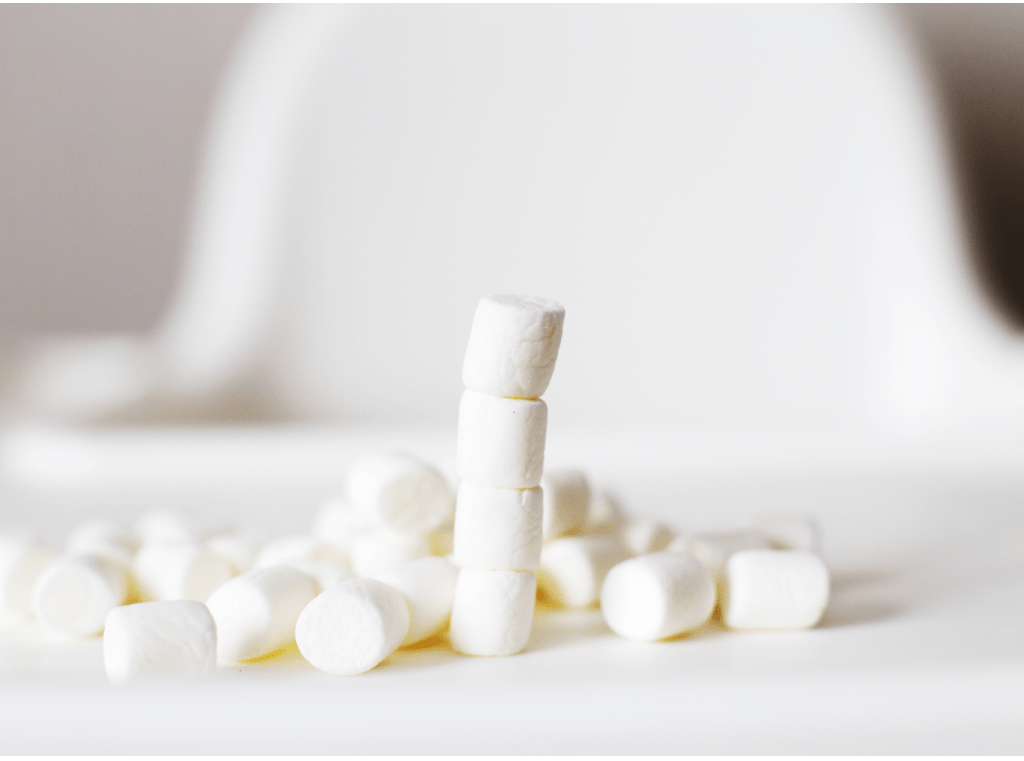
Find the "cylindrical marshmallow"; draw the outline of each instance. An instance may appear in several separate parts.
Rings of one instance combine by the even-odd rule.
[[[287,534],[271,540],[264,545],[252,563],[252,568],[264,568],[295,560],[319,560],[344,565],[348,562],[347,553],[308,534]]]
[[[463,382],[466,387],[485,394],[500,397],[536,399],[544,393],[552,377],[561,339],[565,311],[561,305],[549,299],[527,296],[496,295],[481,299],[475,313],[463,366]]]
[[[458,493],[453,542],[453,559],[458,566],[500,570],[534,570],[539,566],[542,541],[542,520],[544,501],[541,488],[523,489],[499,489],[462,482]]]
[[[330,674],[351,675],[362,673],[375,667],[398,647],[408,634],[410,623],[409,608],[401,593],[393,587],[374,579],[353,579],[326,590],[309,603],[299,616],[295,629],[295,639],[301,654],[311,665]]]
[[[623,523],[620,527],[619,536],[622,542],[632,555],[638,555],[665,550],[669,545],[673,538],[671,530],[663,524],[654,520],[646,519],[633,519]]]
[[[400,454],[381,454],[360,459],[352,466],[347,479],[347,497],[354,509],[366,517],[398,533],[425,534],[450,520],[454,507],[454,499],[448,483],[440,472],[415,458]]]
[[[210,550],[229,561],[235,573],[241,573],[251,569],[260,551],[266,543],[266,538],[263,534],[252,531],[235,531],[228,533],[216,535],[207,540],[206,545]]]
[[[106,672],[111,681],[120,682],[141,677],[200,677],[212,674],[216,666],[216,645],[217,637],[215,623],[207,607],[199,602],[182,600],[139,603],[115,608],[108,613],[104,628],[103,643],[104,661]]]
[[[606,492],[595,492],[591,491],[586,520],[584,524],[584,532],[590,534],[617,534],[620,526],[626,521],[625,511],[617,497]]]
[[[101,634],[108,613],[125,601],[128,589],[125,567],[105,557],[81,555],[62,557],[50,564],[37,581],[32,598],[33,609],[36,619],[48,629],[59,634],[75,637],[87,637]]]
[[[141,589],[143,595],[150,600],[192,600],[204,602],[214,590],[235,575],[229,561],[201,545],[184,542],[180,543],[160,543],[143,545],[134,557],[131,570]]]
[[[826,565],[816,553],[799,550],[745,550],[730,555],[725,568],[725,581],[724,622],[731,629],[796,629],[812,627],[818,623],[828,602],[829,590],[829,575]]]
[[[269,654],[289,644],[294,639],[295,625],[299,615],[317,593],[313,580],[306,574],[292,567],[282,565],[249,571],[228,581],[216,589],[206,603],[216,623],[217,631],[217,655],[220,660],[239,661],[248,660]]]
[[[377,524],[375,520],[367,517],[363,512],[358,511],[345,500],[335,497],[323,503],[314,517],[311,533],[323,542],[342,549],[346,551],[352,538]]]
[[[355,577],[355,573],[349,568],[329,562],[317,560],[300,559],[288,561],[283,564],[301,571],[313,581],[317,594],[337,584]]]
[[[108,558],[127,568],[138,545],[138,541],[133,534],[119,524],[104,520],[92,520],[81,524],[70,534],[66,547],[66,555],[96,555]]]
[[[601,536],[561,538],[545,544],[541,556],[540,568],[537,572],[538,587],[554,602],[562,606],[576,608],[588,607],[598,602],[603,582],[610,569],[628,557],[625,550],[617,539]]]
[[[433,546],[429,536],[418,536],[394,533],[384,528],[379,528],[373,531],[356,536],[351,541],[349,555],[351,568],[360,576],[369,576],[392,570],[410,561],[432,555]]]
[[[459,573],[454,596],[450,627],[451,642],[456,650],[468,655],[503,656],[519,653],[526,645],[531,631],[536,595],[536,578],[532,572],[463,568]]]
[[[722,579],[726,562],[733,553],[749,549],[771,549],[771,543],[767,537],[758,531],[744,529],[732,531],[684,535],[678,537],[669,544],[669,550],[689,553],[699,561],[712,575],[718,582]]]
[[[765,535],[775,549],[803,550],[821,554],[821,533],[817,521],[810,517],[786,515],[759,516],[754,520],[753,525],[756,530]]]
[[[541,480],[544,500],[543,537],[545,541],[570,533],[578,533],[583,527],[586,520],[590,497],[590,489],[585,475],[579,470],[559,470],[545,472]]]
[[[543,467],[547,418],[547,408],[543,400],[506,399],[479,393],[468,389],[463,392],[460,404],[457,449],[457,469],[462,480],[477,485],[513,489],[527,489],[540,485]]]
[[[455,587],[459,572],[449,559],[442,557],[427,557],[413,561],[391,571],[377,575],[376,579],[389,585],[401,592],[409,606],[410,616],[410,628],[401,646],[412,645],[440,632],[450,619]]]
[[[53,554],[39,545],[30,534],[9,532],[0,535],[0,619],[28,621],[32,618],[32,596],[37,580],[54,558]]]
[[[628,638],[651,641],[678,635],[696,628],[708,620],[715,606],[716,596],[715,584],[707,570],[693,557],[683,553],[665,551],[638,556],[614,566],[606,576],[600,595],[601,609],[606,622],[615,633]]]

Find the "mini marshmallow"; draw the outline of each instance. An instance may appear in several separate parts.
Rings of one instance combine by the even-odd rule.
[[[46,568],[54,558],[53,554],[38,544],[32,535],[26,532],[12,532],[0,533],[0,619],[26,621],[32,619],[32,594],[37,581]]]
[[[816,553],[799,550],[748,550],[735,553],[728,560],[725,567],[726,593],[724,604],[724,621],[730,629],[793,629],[810,628],[818,623],[827,604],[829,593],[829,575],[826,565]]]
[[[814,519],[809,517],[779,515],[777,516],[760,516],[754,520],[753,525],[755,529],[767,537],[775,549],[794,550],[803,550],[821,554],[821,534],[818,524]]]
[[[459,572],[456,566],[445,557],[426,557],[403,565],[395,570],[377,575],[376,579],[398,590],[406,600],[410,613],[410,629],[400,646],[412,645],[440,632],[449,621]]]
[[[592,492],[591,493],[583,529],[584,533],[591,534],[617,534],[621,526],[626,520],[625,511],[617,497],[606,492]]]
[[[288,561],[284,564],[300,571],[308,576],[315,585],[317,594],[337,584],[356,577],[354,572],[346,567],[324,561],[300,559]]]
[[[319,560],[344,565],[348,562],[347,554],[332,545],[323,542],[313,536],[305,534],[288,534],[274,539],[266,543],[257,555],[252,565],[253,568],[264,568],[295,560]]]
[[[586,536],[557,539],[544,545],[537,577],[538,587],[554,602],[562,606],[576,608],[588,607],[598,602],[603,582],[610,569],[627,558],[628,554],[617,539],[601,536]]]
[[[211,537],[206,543],[207,548],[229,561],[235,573],[241,573],[251,569],[260,551],[266,545],[266,539],[263,534],[251,531],[235,531]]]
[[[410,561],[432,555],[432,544],[429,536],[414,536],[395,533],[383,528],[354,537],[350,546],[350,565],[358,576],[370,576],[392,570]]]
[[[543,537],[545,541],[570,533],[578,533],[585,525],[590,497],[590,489],[584,474],[577,470],[546,471],[541,480],[544,498]]]
[[[315,584],[308,575],[295,568],[283,565],[249,571],[224,583],[210,595],[207,605],[217,627],[217,655],[220,660],[243,661],[269,654],[289,644],[294,638],[296,622],[300,613],[317,595]]]
[[[410,625],[409,607],[399,590],[374,579],[353,579],[326,590],[309,603],[300,615],[295,627],[295,638],[300,652],[311,665],[332,675],[354,675],[370,670],[392,653],[407,636]]]
[[[708,620],[715,606],[716,596],[715,584],[707,570],[693,557],[683,553],[667,551],[638,556],[618,564],[608,572],[601,590],[600,598],[601,608],[605,621],[614,632],[627,638],[652,641],[678,635],[696,628]]]
[[[498,397],[536,399],[545,392],[552,376],[560,344],[565,312],[563,307],[552,300],[528,296],[496,295],[481,299],[475,313],[463,366],[463,382],[466,387],[478,392]]]
[[[619,535],[622,542],[632,555],[638,555],[665,550],[673,539],[673,534],[669,528],[659,522],[648,519],[633,519],[625,522],[620,528]]]
[[[188,542],[178,543],[168,543],[144,544],[133,559],[131,570],[146,598],[152,600],[192,600],[204,602],[214,590],[234,575],[231,564],[224,558],[201,545]]]
[[[711,574],[718,582],[722,579],[726,562],[733,553],[750,549],[771,549],[771,543],[767,537],[760,532],[752,530],[737,530],[735,531],[707,533],[680,536],[669,545],[670,550],[686,552],[695,557]]]
[[[104,627],[103,646],[105,670],[111,681],[120,682],[142,677],[199,677],[213,674],[216,664],[217,633],[213,618],[205,605],[198,601],[170,601],[146,602],[114,608],[108,613]]]
[[[453,647],[459,652],[470,655],[503,656],[516,654],[526,646],[531,631],[536,593],[536,578],[532,572],[463,568],[459,574],[453,602],[450,627],[450,636]]]
[[[547,406],[540,400],[506,399],[479,393],[468,389],[463,392],[460,404],[457,449],[457,469],[462,480],[478,485],[496,488],[525,489],[540,485],[543,467],[547,418]]]
[[[52,632],[73,637],[88,637],[102,633],[107,614],[114,608],[122,604],[127,597],[128,585],[124,566],[105,557],[82,555],[62,557],[51,563],[39,578],[35,586],[32,599],[33,611],[37,620]]]
[[[127,568],[138,545],[136,537],[126,529],[115,522],[104,520],[92,520],[81,524],[70,534],[66,546],[66,555],[96,555],[110,559]]]
[[[453,542],[453,560],[459,566],[501,570],[533,570],[539,566],[542,542],[542,517],[544,510],[544,496],[540,487],[525,490],[492,488],[461,482],[458,493]]]
[[[353,508],[367,519],[374,521],[398,533],[425,534],[450,520],[454,507],[454,499],[449,486],[442,474],[435,469],[407,455],[395,454],[383,454],[360,459],[350,469],[347,481],[347,496]]]

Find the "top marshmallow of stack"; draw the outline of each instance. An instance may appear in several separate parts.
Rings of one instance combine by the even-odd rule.
[[[565,311],[561,305],[549,299],[527,296],[496,295],[482,298],[476,310],[463,366],[463,383],[471,390],[493,396],[524,399],[537,399],[546,391],[552,375],[561,339]]]

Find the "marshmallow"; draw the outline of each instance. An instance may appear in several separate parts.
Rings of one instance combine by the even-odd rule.
[[[374,578],[400,591],[409,605],[410,617],[410,628],[401,646],[412,645],[440,632],[449,621],[459,572],[456,566],[445,557],[428,557],[410,562],[390,572],[379,574]]]
[[[605,492],[591,492],[583,532],[590,534],[617,534],[621,525],[625,522],[625,512],[620,502],[615,496]]]
[[[369,519],[361,512],[352,507],[348,502],[340,498],[335,497],[328,500],[321,506],[314,517],[311,533],[317,538],[325,543],[347,551],[351,539],[355,536],[366,531],[369,526],[376,525],[374,521]]]
[[[613,631],[621,636],[641,640],[656,640],[674,636],[694,629],[708,620],[715,606],[716,596],[715,584],[707,570],[695,559],[687,554],[675,552],[658,552],[639,556],[620,563],[609,571],[602,587],[600,597],[601,609],[606,622]]]
[[[821,618],[829,597],[829,573],[822,559],[815,553],[799,550],[747,550],[734,553],[727,562],[725,570],[726,594],[723,605],[725,624],[732,629],[796,629],[813,627]]]
[[[538,297],[498,295],[481,299],[475,313],[463,366],[463,383],[468,389],[498,397],[536,399],[544,393],[551,379],[561,340],[565,309],[556,302]]]
[[[760,532],[752,530],[737,530],[733,531],[697,534],[677,537],[669,546],[670,550],[689,553],[699,561],[712,575],[718,582],[722,579],[726,562],[733,553],[750,549],[771,549],[771,543],[767,537]]]
[[[70,534],[66,546],[66,555],[95,555],[110,559],[125,567],[130,566],[131,559],[138,545],[137,540],[133,534],[123,527],[111,521],[101,520],[92,520],[81,524]]]
[[[543,535],[545,541],[570,533],[578,533],[583,527],[586,520],[590,496],[590,490],[585,475],[577,470],[546,471],[541,480],[544,498]]]
[[[638,555],[665,550],[673,539],[672,531],[659,522],[648,519],[634,519],[625,522],[620,528],[619,535],[622,542],[631,554]]]
[[[143,544],[152,543],[191,542],[197,539],[197,531],[193,520],[178,511],[163,508],[159,508],[147,512],[135,522],[135,533]]]
[[[348,562],[347,554],[334,546],[323,542],[313,536],[305,534],[289,534],[276,538],[265,544],[256,557],[252,564],[252,568],[263,568],[277,565],[294,560],[319,560],[344,565]]]
[[[457,452],[457,468],[461,479],[477,485],[513,489],[527,489],[540,485],[543,465],[547,419],[547,407],[543,401],[498,398],[466,389],[462,395],[459,414]]]
[[[821,536],[819,526],[813,518],[796,516],[759,516],[753,523],[755,529],[766,536],[775,549],[794,550],[803,550],[821,554]]]
[[[82,555],[59,558],[49,565],[39,578],[33,591],[32,604],[36,619],[48,629],[59,634],[75,637],[87,637],[101,634],[108,613],[125,601],[128,590],[125,567],[105,557]]]
[[[370,520],[377,522],[398,533],[423,534],[439,527],[450,520],[454,507],[454,499],[447,481],[437,470],[407,455],[383,454],[361,459],[354,464],[348,474],[347,485],[348,498],[354,509]]]
[[[449,555],[453,552],[454,544],[454,519],[429,534],[431,549],[431,554],[439,556]]]
[[[178,543],[168,543],[144,544],[134,557],[131,568],[144,596],[151,600],[192,600],[204,602],[215,589],[234,575],[229,561],[201,545],[188,542]]]
[[[243,661],[269,654],[289,644],[294,638],[296,622],[300,613],[318,595],[314,582],[309,576],[295,568],[287,566],[277,566],[249,571],[224,583],[213,592],[207,601],[207,606],[216,623],[217,635],[217,655],[220,660]]]
[[[414,536],[395,533],[383,528],[379,528],[371,532],[359,535],[353,538],[350,547],[350,565],[358,576],[369,576],[392,570],[410,561],[432,555],[433,546],[429,536]]]
[[[295,637],[300,653],[315,667],[330,674],[349,675],[362,673],[376,666],[396,649],[407,636],[410,625],[409,607],[399,591],[376,579],[353,579],[326,590],[309,603],[299,616],[295,629]]]
[[[287,561],[284,565],[291,567],[305,574],[313,581],[317,594],[341,582],[355,578],[354,572],[348,568],[333,563],[317,560],[299,559],[297,560]]]
[[[597,603],[604,580],[610,569],[628,557],[620,542],[614,538],[599,536],[561,538],[545,544],[541,555],[540,568],[537,572],[537,585],[554,602],[565,607],[582,608]]]
[[[531,631],[536,593],[536,578],[532,572],[463,568],[459,574],[453,602],[450,627],[451,643],[457,651],[471,655],[501,656],[515,654],[526,646]]]
[[[259,533],[248,531],[236,531],[211,537],[206,543],[207,548],[229,561],[235,573],[241,573],[250,569],[253,565],[259,552],[266,542],[265,538]]]
[[[539,566],[542,544],[542,516],[544,508],[544,497],[540,487],[525,490],[492,488],[463,482],[459,486],[453,541],[453,560],[459,566],[501,570],[533,570]]]
[[[204,604],[192,601],[162,601],[141,603],[114,608],[108,613],[104,627],[103,646],[105,670],[111,681],[120,682],[139,677],[195,677],[211,675],[215,668],[217,635],[214,620]]]
[[[6,532],[0,535],[0,619],[29,621],[32,617],[32,594],[37,581],[54,557],[52,553],[38,545],[29,533]]]

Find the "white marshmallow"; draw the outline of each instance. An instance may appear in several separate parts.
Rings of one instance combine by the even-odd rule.
[[[597,492],[591,491],[586,520],[584,524],[584,532],[590,534],[617,534],[621,525],[626,521],[625,511],[617,497],[606,492]]]
[[[354,572],[347,567],[324,561],[300,559],[286,562],[284,565],[297,569],[308,576],[315,585],[317,594],[337,584],[356,577]]]
[[[819,526],[813,518],[800,516],[772,515],[774,516],[761,516],[755,519],[753,523],[755,529],[765,535],[776,549],[804,550],[821,554],[821,534]]]
[[[547,418],[547,406],[540,400],[506,399],[482,394],[468,389],[463,392],[460,404],[457,449],[457,469],[462,480],[478,485],[497,488],[526,489],[540,485],[543,467]]]
[[[368,528],[375,525],[375,521],[369,520],[362,512],[358,511],[343,499],[336,497],[328,500],[321,505],[314,517],[311,533],[323,542],[345,550],[346,552],[352,538],[361,533],[365,533]]]
[[[224,583],[210,595],[207,605],[217,627],[217,655],[220,660],[239,661],[248,660],[269,654],[289,644],[294,639],[295,625],[300,613],[317,594],[314,582],[308,575],[295,568],[283,565],[249,571]]]
[[[471,655],[498,656],[512,655],[522,650],[527,644],[531,630],[536,596],[536,578],[532,572],[463,568],[459,573],[451,614],[450,635],[452,644],[457,651]]]
[[[465,386],[478,392],[499,397],[536,399],[544,393],[551,379],[560,344],[565,312],[563,307],[552,300],[528,296],[496,295],[481,299],[475,313],[463,366],[463,381]]]
[[[796,629],[812,627],[818,623],[827,604],[829,593],[829,575],[826,565],[816,553],[799,550],[748,550],[734,553],[725,564],[726,594],[724,605],[724,622],[731,629]]]
[[[376,575],[376,579],[389,585],[401,592],[409,606],[410,616],[410,629],[401,646],[412,645],[442,631],[450,618],[455,588],[459,573],[458,568],[445,557],[428,557],[413,561],[389,572]]]
[[[215,669],[217,633],[213,618],[204,604],[192,601],[162,601],[133,604],[112,609],[107,616],[104,629],[103,644],[105,670],[111,681],[120,682],[139,677],[198,677],[211,675]]]
[[[656,640],[674,636],[695,629],[709,619],[715,605],[716,597],[715,585],[707,570],[692,556],[676,552],[658,552],[639,556],[625,561],[612,568],[606,576],[600,595],[601,609],[606,622],[613,631],[622,636],[640,640]]]
[[[75,637],[87,637],[101,634],[108,612],[125,601],[128,589],[125,567],[105,557],[82,555],[61,557],[50,564],[38,579],[33,592],[32,605],[36,619],[48,629],[59,634]]]
[[[603,582],[610,569],[627,558],[628,554],[617,539],[601,536],[586,536],[557,539],[544,545],[537,577],[538,586],[553,602],[566,607],[580,608],[591,606],[598,602]]]
[[[91,520],[77,526],[69,536],[66,546],[66,555],[96,555],[110,559],[125,567],[129,565],[138,544],[136,537],[125,528],[111,521],[101,520]]]
[[[638,555],[665,550],[673,539],[672,531],[665,525],[651,519],[633,519],[625,522],[620,528],[619,536],[622,542],[631,554]]]
[[[680,536],[669,545],[670,550],[686,552],[692,555],[711,573],[713,578],[720,582],[723,577],[726,562],[733,553],[750,549],[771,549],[771,543],[765,535],[757,531],[746,529],[733,531],[695,534]]]
[[[541,480],[544,498],[543,537],[545,541],[570,533],[578,533],[585,525],[590,498],[590,489],[585,475],[577,470],[545,471]]]
[[[6,532],[0,535],[0,620],[25,621],[32,619],[32,597],[34,588],[40,576],[54,558],[53,554],[36,543],[32,535],[26,532]]]
[[[207,548],[224,558],[230,563],[235,573],[241,573],[251,569],[261,549],[266,543],[266,539],[263,534],[251,531],[235,531],[211,537],[206,543]]]
[[[460,566],[500,570],[533,570],[539,566],[542,542],[542,520],[544,500],[541,488],[523,489],[499,489],[462,482],[459,487],[453,541],[453,559]]]
[[[168,543],[144,544],[135,555],[131,569],[145,597],[151,600],[192,600],[204,602],[215,589],[234,575],[231,564],[225,558],[198,544],[185,542],[181,543]]]
[[[450,521],[454,508],[454,499],[448,483],[439,471],[409,456],[400,454],[382,454],[361,459],[352,466],[347,479],[347,496],[353,508],[367,519],[377,522],[398,533],[424,534]]]
[[[429,536],[415,536],[395,533],[383,528],[353,537],[350,547],[350,565],[358,576],[370,576],[392,570],[410,561],[432,555],[433,546]]]
[[[362,673],[375,667],[398,647],[408,634],[410,623],[409,607],[399,591],[375,579],[353,579],[326,590],[309,603],[299,616],[295,629],[295,639],[301,654],[315,667],[330,674],[349,675]]]
[[[252,568],[263,568],[277,565],[294,560],[318,560],[346,566],[348,559],[347,553],[308,534],[288,534],[276,538],[266,543],[257,555],[252,564]]]

